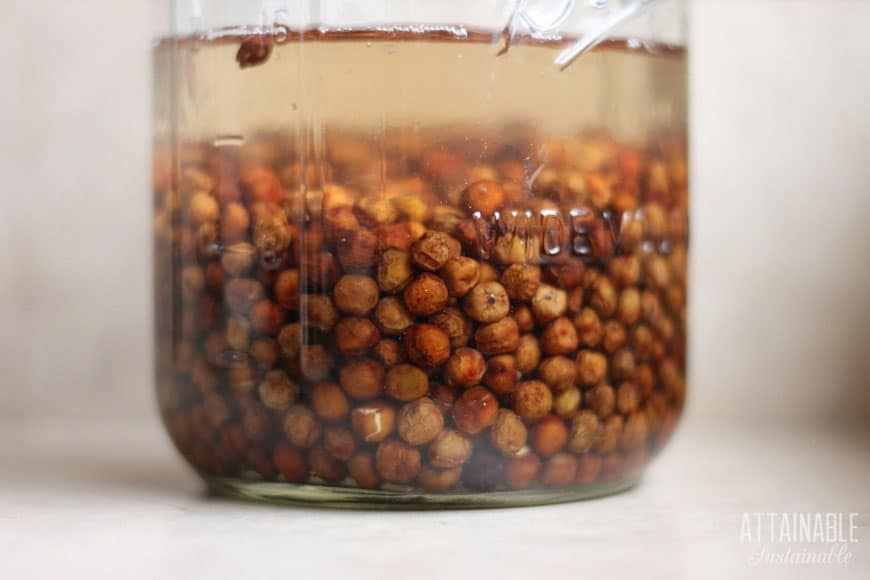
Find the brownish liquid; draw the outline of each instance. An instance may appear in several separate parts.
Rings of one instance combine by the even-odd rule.
[[[684,402],[685,284],[688,197],[685,150],[685,56],[680,49],[613,42],[600,46],[561,71],[552,63],[564,43],[514,42],[506,52],[499,36],[475,32],[462,40],[448,33],[290,32],[279,41],[253,37],[165,41],[156,48],[155,198],[158,388],[161,409],[175,444],[203,475],[436,492],[588,487],[631,480],[670,434]],[[466,294],[450,295],[435,313],[409,313],[410,329],[390,327],[375,308],[349,307],[333,292],[344,276],[368,278],[379,302],[396,299],[413,311],[407,285],[391,288],[378,277],[389,251],[420,255],[420,236],[447,235],[451,253],[474,261],[477,282],[500,280],[510,292],[506,313],[523,337],[524,351],[508,340],[493,346],[486,326],[501,321],[479,316]],[[437,341],[417,344],[406,333],[444,326],[443,310],[456,313],[468,336],[452,335],[446,359],[424,364]],[[368,439],[352,418],[372,400],[394,411],[396,424],[383,441]],[[425,388],[411,399],[397,396],[389,377],[392,366],[415,365],[427,376]],[[459,385],[448,361],[463,347],[479,352],[488,373]],[[370,396],[341,371],[363,360],[386,378]],[[540,294],[516,294],[505,271],[521,267],[538,279]],[[437,443],[447,433],[467,445],[467,455],[446,468]],[[496,408],[512,413],[515,449],[492,424]],[[546,387],[550,403],[539,414],[525,398],[535,380]],[[434,276],[452,283],[447,269],[425,267],[412,260],[413,279]],[[342,333],[345,318],[374,336]],[[286,296],[286,277],[297,279],[300,298]],[[505,376],[496,369],[531,360]],[[528,343],[538,344],[540,358],[529,357]],[[560,294],[554,307],[545,294]],[[292,330],[301,344],[287,343]]]

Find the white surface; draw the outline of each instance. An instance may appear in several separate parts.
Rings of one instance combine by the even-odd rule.
[[[0,438],[0,577],[7,578],[290,578],[656,578],[826,578],[870,578],[870,461],[866,438],[802,428],[727,432],[683,429],[640,487],[623,495],[574,504],[504,510],[423,512],[346,512],[253,504],[206,498],[196,478],[180,463],[156,422],[138,424],[90,424],[4,425]],[[761,545],[739,543],[742,512],[859,512],[858,543],[847,545],[854,558],[848,566],[751,565],[750,560]]]

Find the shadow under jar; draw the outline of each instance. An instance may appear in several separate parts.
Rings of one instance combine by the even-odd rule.
[[[552,14],[526,3],[469,2],[453,15],[433,2],[416,3],[411,15],[392,5],[371,16],[338,11],[338,2],[289,3],[266,13],[259,2],[173,2],[154,50],[155,75],[153,176],[157,394],[162,415],[174,444],[214,491],[248,498],[368,507],[475,507],[548,503],[596,496],[627,489],[671,436],[684,403],[688,212],[686,67],[682,1],[554,2]],[[320,7],[316,17],[294,5]]]

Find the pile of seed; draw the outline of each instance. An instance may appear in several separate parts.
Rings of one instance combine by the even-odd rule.
[[[537,172],[531,185],[521,163],[508,157],[472,164],[433,141],[403,175],[370,190],[356,188],[339,160],[330,169],[333,179],[313,188],[296,161],[282,156],[276,139],[262,139],[255,154],[231,153],[194,143],[186,144],[176,175],[159,151],[155,156],[158,391],[162,411],[176,446],[205,475],[337,484],[373,488],[416,487],[429,492],[580,486],[603,480],[618,480],[639,470],[670,435],[684,400],[687,197],[685,159],[679,147],[655,155],[610,141],[563,143],[563,150],[598,147],[598,162],[581,170],[570,156]],[[364,148],[363,139],[344,138]]]

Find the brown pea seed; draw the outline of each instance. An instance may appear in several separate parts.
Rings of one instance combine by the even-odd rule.
[[[409,364],[400,364],[390,368],[387,372],[385,381],[386,393],[391,397],[400,401],[410,401],[424,396],[427,392],[429,387],[429,383],[427,375],[417,367]]]
[[[448,414],[454,403],[458,395],[457,390],[447,386],[446,384],[440,383],[433,383],[430,388],[430,396],[442,412],[442,414]]]
[[[388,249],[381,255],[377,271],[377,282],[380,289],[386,293],[393,293],[399,291],[411,280],[413,273],[409,254],[403,251],[392,249]]]
[[[448,307],[430,317],[430,322],[442,330],[448,337],[453,348],[459,348],[467,345],[471,337],[473,329],[472,322],[456,308]]]
[[[483,215],[487,216],[492,214],[503,206],[505,199],[505,194],[504,190],[500,184],[491,180],[480,180],[469,185],[463,194],[463,202],[470,212],[478,212]]]
[[[256,248],[252,245],[248,243],[237,243],[227,247],[221,258],[221,265],[224,271],[230,276],[241,276],[249,272],[256,262]]]
[[[377,224],[383,224],[393,222],[398,216],[398,212],[390,199],[385,199],[379,196],[373,195],[361,198],[357,203],[357,207],[367,219]]]
[[[579,341],[574,324],[567,317],[560,317],[548,324],[544,329],[541,335],[540,340],[541,350],[548,355],[563,355],[572,353],[577,350]]]
[[[513,353],[519,345],[519,331],[516,323],[512,317],[505,317],[498,321],[493,323],[480,326],[474,334],[475,343],[477,347],[483,354],[488,356],[492,355]]]
[[[576,375],[578,384],[582,386],[592,386],[603,380],[607,372],[607,360],[605,356],[599,352],[588,350],[583,350],[578,353],[576,360]]]
[[[489,359],[486,364],[485,373],[482,379],[482,383],[496,394],[502,395],[512,393],[515,389],[518,381],[521,375],[518,368],[517,357],[510,355],[497,355]]]
[[[253,390],[256,385],[256,374],[253,368],[248,364],[241,364],[228,369],[227,374],[227,381],[231,389],[236,393],[240,395],[246,394]]]
[[[380,339],[379,332],[373,323],[368,319],[347,317],[339,320],[335,327],[334,333],[336,346],[341,353],[347,355],[361,355],[376,345]]]
[[[589,304],[602,318],[609,318],[614,314],[617,308],[617,294],[612,284],[606,276],[599,276],[592,285],[589,291]]]
[[[214,392],[204,396],[202,407],[204,411],[206,419],[212,428],[216,429],[222,425],[229,419],[230,412],[229,407],[224,397]]]
[[[588,410],[583,410],[576,414],[571,420],[568,439],[568,446],[569,450],[575,453],[583,453],[589,450],[597,438],[600,426],[600,422],[597,415],[593,412]]]
[[[599,344],[603,336],[603,326],[597,313],[590,308],[584,308],[573,320],[577,333],[580,344],[589,347],[593,347]]]
[[[314,412],[320,417],[326,421],[337,421],[347,416],[350,411],[350,405],[347,397],[339,386],[333,383],[322,382],[317,384],[312,388],[311,395],[311,402]]]
[[[535,325],[534,315],[528,306],[523,305],[516,308],[513,314],[513,317],[517,323],[519,331],[522,333],[529,333],[534,329]]]
[[[649,432],[646,416],[640,412],[636,412],[629,415],[625,423],[623,434],[622,447],[629,452],[643,449],[646,444]]]
[[[227,282],[224,288],[224,299],[230,310],[235,313],[241,314],[245,314],[255,303],[259,302],[263,295],[263,287],[258,281],[246,278],[235,278]]]
[[[212,223],[217,221],[219,216],[220,210],[217,200],[207,192],[199,192],[190,197],[188,212],[193,223],[198,225],[206,223]]]
[[[638,321],[640,317],[640,293],[636,288],[630,287],[623,290],[619,295],[618,314],[620,321],[627,325],[631,325]]]
[[[520,383],[515,393],[513,407],[514,411],[527,423],[532,423],[542,418],[548,414],[552,407],[552,394],[547,385],[540,381],[532,381]]]
[[[255,441],[261,441],[267,438],[270,434],[273,428],[270,417],[262,407],[252,405],[245,409],[242,421],[242,428],[246,437],[250,440]]]
[[[289,378],[284,371],[275,369],[267,372],[258,388],[258,393],[261,401],[269,408],[281,411],[288,409],[290,405],[294,402],[298,394],[298,388]]]
[[[428,456],[430,464],[434,467],[445,469],[459,466],[466,462],[471,456],[471,444],[468,438],[458,431],[450,429],[447,429],[440,432],[428,448]]]
[[[566,357],[562,356],[546,358],[538,367],[537,374],[537,378],[543,382],[554,392],[562,392],[572,387],[575,381],[576,373],[576,367],[575,363]]]
[[[229,346],[223,333],[213,332],[206,337],[203,349],[203,354],[205,358],[205,362],[215,366],[220,366],[222,363],[223,356]],[[237,367],[241,366],[241,364],[232,366]]]
[[[406,356],[403,346],[397,340],[389,339],[383,339],[373,348],[373,354],[384,366],[389,367],[402,363],[406,361]]]
[[[294,483],[301,483],[307,480],[308,476],[308,467],[304,453],[299,448],[280,441],[276,446],[273,455],[273,463],[278,470],[283,476],[287,482]]]
[[[222,292],[224,283],[224,274],[220,265],[216,262],[212,261],[206,266],[205,273],[205,285],[207,289],[218,294]]]
[[[554,285],[565,290],[570,290],[582,284],[585,277],[586,267],[582,260],[576,259],[550,265],[547,272]]]
[[[305,294],[301,300],[301,311],[306,314],[303,319],[304,323],[323,332],[331,330],[339,320],[339,314],[332,301],[328,296],[317,294]]]
[[[444,420],[440,411],[431,399],[424,397],[408,403],[401,408],[398,415],[397,428],[400,438],[412,445],[418,446],[427,443],[435,438],[444,426]]]
[[[246,208],[242,204],[235,202],[231,202],[225,207],[221,217],[220,230],[222,239],[227,243],[233,243],[242,241],[246,238],[250,224],[250,217]]]
[[[541,358],[541,352],[538,339],[533,334],[525,334],[520,337],[518,345],[514,355],[516,358],[518,370],[524,375],[528,374],[537,368]]]
[[[259,253],[261,266],[268,269],[273,269],[279,266],[291,241],[291,232],[284,213],[267,216],[255,220],[253,231],[251,238]]]
[[[267,61],[272,52],[273,42],[271,38],[267,36],[256,35],[254,36],[249,36],[242,41],[236,53],[236,61],[241,69],[257,66]]]
[[[283,426],[284,431],[289,441],[297,447],[308,448],[315,444],[320,437],[321,433],[321,426],[311,409],[301,405],[295,405],[290,407],[284,415]]]
[[[588,391],[586,395],[586,405],[596,413],[601,419],[605,419],[614,413],[615,407],[615,392],[612,386],[605,384],[600,384]]]
[[[252,329],[260,334],[271,336],[276,335],[280,329],[284,319],[284,311],[276,304],[269,300],[262,300],[253,306],[249,314],[250,322]]]
[[[640,279],[641,269],[640,261],[637,256],[632,255],[613,258],[608,265],[608,269],[611,279],[615,285],[621,288],[627,288],[636,285]]]
[[[343,206],[331,208],[324,213],[323,223],[325,230],[325,236],[331,243],[335,243],[343,236],[359,228],[359,221],[354,214],[350,207]]]
[[[623,347],[627,341],[627,337],[624,326],[620,323],[616,321],[608,321],[604,327],[604,336],[601,344],[605,351],[612,354]]]
[[[496,322],[508,315],[510,308],[510,300],[504,288],[500,283],[494,281],[477,284],[464,299],[464,309],[466,314],[475,321],[486,323]]]
[[[564,422],[561,418],[554,415],[547,415],[538,422],[533,428],[531,440],[533,448],[544,458],[548,458],[559,452],[567,444],[568,436],[568,432]]]
[[[405,334],[403,340],[409,361],[425,371],[431,371],[441,366],[449,359],[451,350],[449,337],[441,329],[434,325],[425,323],[411,326]]]
[[[322,446],[318,445],[310,449],[308,453],[307,458],[310,470],[313,476],[319,477],[328,483],[337,483],[343,480],[347,475],[347,470],[345,464],[335,458]]]
[[[659,255],[651,254],[645,259],[644,268],[646,278],[653,287],[659,289],[664,289],[670,284],[670,272],[665,258]]]
[[[256,365],[261,368],[272,368],[277,362],[280,356],[278,344],[276,340],[270,337],[264,337],[254,341],[251,345],[248,352]]]
[[[653,390],[655,385],[655,376],[650,366],[645,364],[637,366],[632,377],[634,384],[638,387],[641,400],[644,400],[649,397]]]
[[[406,330],[414,323],[414,318],[406,309],[403,302],[398,297],[388,296],[380,300],[377,304],[374,315],[375,322],[380,330],[385,334],[395,336],[401,335]]]
[[[633,413],[639,408],[640,402],[640,397],[638,389],[634,384],[628,382],[624,382],[617,388],[616,395],[616,408],[618,412],[624,415],[629,415]]]
[[[539,457],[533,453],[523,455],[511,458],[507,465],[505,475],[505,482],[509,488],[516,490],[528,489],[540,472],[541,466],[541,462]]]
[[[410,256],[413,263],[421,269],[434,272],[440,269],[450,259],[450,251],[447,241],[448,236],[441,232],[429,230],[418,240],[411,247]]]
[[[478,386],[467,390],[457,399],[452,408],[453,419],[458,429],[464,433],[476,434],[492,424],[495,420],[498,409],[498,401],[490,391],[483,387]]]
[[[382,479],[390,483],[403,484],[409,483],[415,479],[421,470],[421,460],[419,450],[401,441],[395,440],[388,440],[380,443],[376,452],[376,468]]]
[[[300,352],[299,362],[301,373],[305,378],[312,382],[322,381],[329,376],[332,370],[333,362],[333,356],[320,344],[302,345]]]
[[[525,425],[518,415],[507,409],[499,409],[497,416],[490,430],[490,441],[494,447],[506,455],[515,455],[525,446],[528,434],[528,431]]]
[[[444,376],[447,384],[453,387],[461,387],[468,388],[476,385],[480,383],[487,369],[487,364],[482,354],[477,350],[466,347],[463,347],[456,350],[448,360],[444,369]]]
[[[636,369],[635,359],[632,353],[629,349],[625,348],[618,351],[611,356],[610,363],[610,376],[614,381],[629,380],[634,376]]]
[[[351,423],[354,433],[365,443],[382,441],[393,432],[396,414],[394,408],[384,401],[369,401],[354,408],[351,414]]]
[[[328,290],[332,288],[340,276],[339,268],[334,257],[328,253],[312,255],[304,256],[301,260],[299,267],[305,273],[307,285],[312,289]]]
[[[424,272],[412,280],[405,288],[403,292],[403,300],[408,311],[415,316],[430,316],[440,311],[446,306],[448,299],[448,290],[443,281],[436,275]]]
[[[377,472],[374,455],[370,452],[362,451],[353,456],[347,464],[350,477],[354,479],[358,487],[365,489],[377,489],[380,485],[380,477]]]
[[[598,477],[601,471],[602,465],[602,461],[600,455],[589,453],[584,453],[578,457],[578,463],[576,481],[579,484],[586,484],[594,482]]]
[[[232,317],[227,320],[226,329],[226,341],[229,346],[236,350],[243,351],[248,349],[250,345],[250,324],[244,318],[236,317]]]
[[[515,301],[526,302],[532,299],[535,295],[540,285],[541,275],[540,267],[524,264],[512,264],[501,274],[501,282],[510,298]]]
[[[624,425],[624,421],[622,417],[618,415],[611,415],[602,425],[599,432],[599,436],[593,444],[593,450],[602,454],[607,454],[618,449],[621,444]]]
[[[456,486],[462,474],[462,467],[456,467],[445,469],[437,469],[433,467],[427,467],[422,470],[417,478],[416,483],[425,491],[432,493],[441,493],[449,490]]]
[[[454,297],[463,297],[473,288],[479,283],[479,269],[478,264],[475,260],[462,256],[449,259],[438,272],[444,281],[447,287],[449,296]]]
[[[323,435],[323,443],[324,447],[331,456],[341,461],[347,461],[354,455],[356,448],[356,442],[352,433],[348,428],[335,426],[325,429]]]
[[[337,245],[337,253],[339,261],[346,271],[366,271],[376,264],[378,240],[374,233],[363,227],[340,236]]]
[[[333,288],[333,300],[337,308],[345,313],[357,316],[363,316],[367,314],[378,304],[379,288],[374,279],[368,276],[357,274],[346,274],[340,278]]]
[[[291,323],[282,327],[277,338],[277,342],[281,350],[281,354],[286,358],[293,359],[299,355],[301,349],[302,335],[301,325],[298,323]]]
[[[536,320],[540,323],[545,323],[556,319],[564,315],[567,310],[567,295],[565,291],[546,284],[541,284],[537,290],[531,300],[531,308]]]
[[[574,315],[579,314],[583,308],[585,289],[581,286],[577,286],[569,291],[567,297],[567,313],[570,315]]]
[[[649,361],[652,356],[654,337],[652,330],[647,326],[643,325],[639,325],[634,329],[631,341],[631,347],[634,354],[638,361],[645,362]]]
[[[487,262],[479,262],[479,283],[494,281],[498,281],[499,277],[499,273],[497,269],[491,264]]]
[[[370,358],[363,357],[349,360],[342,368],[339,373],[339,383],[344,391],[352,398],[358,400],[369,400],[382,394],[385,374],[384,366],[377,361]]]
[[[566,453],[558,453],[550,458],[545,466],[541,477],[542,482],[545,486],[555,488],[566,487],[574,483],[577,474],[578,462],[574,456]]]
[[[572,386],[567,389],[558,393],[554,397],[553,408],[553,412],[560,417],[569,417],[573,415],[579,407],[582,397],[580,390],[576,387]]]

